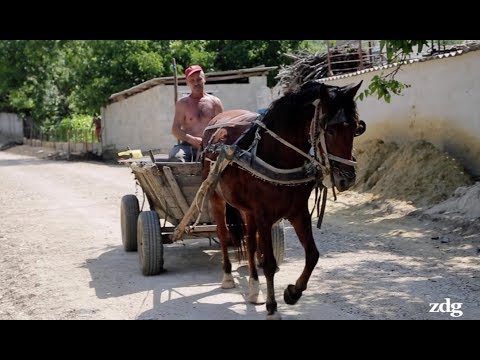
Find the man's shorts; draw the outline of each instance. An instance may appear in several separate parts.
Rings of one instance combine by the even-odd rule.
[[[169,162],[195,162],[197,155],[197,149],[192,147],[193,146],[188,143],[184,141],[179,144],[174,146],[169,153]]]

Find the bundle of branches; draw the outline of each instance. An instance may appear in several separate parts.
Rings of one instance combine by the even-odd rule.
[[[280,70],[277,76],[280,85],[285,88],[285,92],[293,91],[309,80],[315,80],[335,75],[357,71],[361,67],[371,67],[371,63],[367,60],[360,61],[359,50],[355,48],[330,49],[330,70],[328,64],[328,53],[314,54],[302,52],[295,54],[285,54],[294,61],[291,65],[283,66]],[[366,52],[362,51],[362,59],[368,59]]]
[[[284,55],[293,60],[293,64],[282,66],[276,78],[279,79],[279,83],[285,90],[285,92],[294,91],[304,83],[310,80],[318,79],[328,77],[327,53],[320,54],[314,53],[316,54],[302,52],[295,54],[286,54]]]

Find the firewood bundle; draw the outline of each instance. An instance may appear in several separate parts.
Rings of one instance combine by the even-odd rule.
[[[293,55],[289,54],[284,55],[294,60],[292,64],[281,67],[279,73],[276,78],[279,79],[279,83],[287,92],[295,90],[304,83],[310,80],[315,80],[341,74],[353,72],[359,69],[371,66],[366,52],[362,50],[362,61],[361,61],[358,48],[342,48],[338,49],[331,49],[330,53],[314,54],[303,52],[298,53]],[[328,62],[328,57],[330,57],[330,69]]]

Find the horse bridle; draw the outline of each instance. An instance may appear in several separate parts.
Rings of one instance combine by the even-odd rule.
[[[353,160],[345,159],[329,153],[326,145],[325,134],[328,125],[326,119],[327,114],[323,114],[321,110],[320,99],[317,99],[311,104],[315,106],[315,112],[313,121],[311,122],[310,133],[310,142],[312,146],[314,159],[322,163],[321,169],[323,177],[323,182],[324,186],[329,187],[333,186],[333,173],[331,169],[333,166],[330,161],[334,161],[340,163],[350,166],[355,166],[357,163],[352,155]],[[344,109],[339,109],[332,119],[331,125],[339,123],[344,116]],[[355,134],[356,137],[361,134]],[[332,183],[325,183],[329,181]]]

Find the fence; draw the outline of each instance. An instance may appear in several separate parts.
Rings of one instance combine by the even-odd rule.
[[[353,72],[367,68],[384,65],[387,63],[387,57],[385,52],[380,47],[380,42],[377,40],[345,40],[343,41],[337,41],[337,46],[332,47],[327,42],[327,55],[326,57],[328,69],[328,76],[333,76]],[[409,55],[411,59],[427,55],[429,56],[448,51],[447,44],[444,40],[432,40],[426,48],[426,53],[421,54],[414,50],[413,54]]]
[[[32,146],[51,148],[53,150],[64,153],[68,156],[85,154],[90,152],[99,156],[102,155],[103,150],[102,145],[95,133],[95,129],[87,130],[57,129],[46,131],[39,130],[38,127],[32,126],[36,130],[29,133],[37,135],[30,138],[24,136],[23,143]]]

